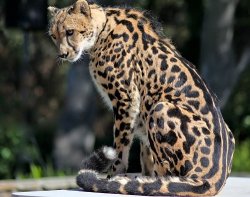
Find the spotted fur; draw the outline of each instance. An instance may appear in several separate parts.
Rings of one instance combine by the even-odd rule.
[[[74,5],[61,9],[49,7],[52,17],[49,30],[51,36],[58,48],[60,57],[70,61],[77,61],[83,52],[89,52],[91,60],[89,69],[95,85],[114,114],[114,147],[118,157],[112,161],[110,172],[111,178],[104,179],[99,177],[99,173],[106,167],[97,167],[101,160],[94,159],[86,161],[77,177],[77,184],[87,191],[92,191],[141,195],[168,195],[191,196],[209,196],[217,194],[222,188],[231,170],[234,147],[234,138],[232,133],[225,123],[221,114],[217,100],[192,64],[179,54],[170,41],[162,36],[148,17],[146,12],[123,8],[104,8],[92,2],[84,0],[78,0]],[[129,149],[135,135],[141,139],[141,155],[142,177],[131,178],[118,174],[125,174],[128,167]],[[97,158],[103,158],[99,154],[95,154]],[[107,162],[108,167],[111,162]]]

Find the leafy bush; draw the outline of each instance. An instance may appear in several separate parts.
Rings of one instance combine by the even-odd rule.
[[[47,161],[43,161],[39,148],[37,145],[35,138],[29,131],[26,127],[21,124],[16,123],[7,121],[0,121],[0,179],[21,178],[33,178],[37,179],[42,177],[55,176],[63,176],[66,174],[72,174],[68,171],[61,171],[55,170],[50,157]]]
[[[0,179],[7,178],[14,178],[15,175],[23,168],[28,168],[29,163],[33,162],[39,158],[39,154],[36,147],[32,144],[32,140],[30,138],[25,132],[25,128],[23,125],[19,124],[16,122],[11,122],[7,121],[7,122],[0,121]]]
[[[247,140],[240,143],[241,144],[236,145],[235,153],[234,154],[233,165],[232,170],[235,172],[250,172],[250,140]]]

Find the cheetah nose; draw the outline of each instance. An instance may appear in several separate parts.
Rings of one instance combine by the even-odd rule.
[[[67,58],[69,54],[68,52],[66,53],[65,53],[58,55],[58,57],[63,58]]]

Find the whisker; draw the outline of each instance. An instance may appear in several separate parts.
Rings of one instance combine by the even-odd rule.
[[[63,64],[63,60],[61,58],[57,57],[56,61],[58,66],[61,66]]]

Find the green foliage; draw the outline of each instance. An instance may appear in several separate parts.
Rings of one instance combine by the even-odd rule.
[[[47,161],[52,162],[53,135],[55,134],[58,114],[61,108],[63,98],[65,83],[63,83],[67,66],[59,65],[56,61],[56,54],[55,49],[46,34],[46,30],[43,32],[35,32],[29,33],[29,52],[28,63],[24,64],[23,44],[24,40],[23,32],[21,30],[5,28],[1,10],[4,10],[0,3],[0,63],[1,67],[0,80],[0,174],[0,179],[17,178],[21,173],[23,176],[34,177],[44,176],[48,174],[54,175],[59,174],[51,167],[47,167]],[[40,170],[38,166],[42,166]]]
[[[228,123],[236,138],[239,142],[244,141],[246,138],[250,138],[250,107],[249,103],[250,93],[249,89],[250,79],[249,77],[250,73],[250,69],[246,69],[246,70],[241,76],[237,86],[231,96],[230,101],[226,106],[224,111],[223,111],[226,122]]]
[[[234,155],[233,165],[232,170],[235,172],[250,172],[250,140],[247,140],[240,143],[241,144],[236,145],[236,149]]]
[[[45,165],[47,166],[42,167],[41,165],[37,165],[33,163],[30,164],[29,168],[30,168],[28,172],[26,173],[22,172],[18,172],[17,177],[19,179],[25,179],[30,178],[35,179],[39,179],[43,177],[63,176],[67,175],[71,175],[72,173],[72,172],[68,170],[64,171],[60,170],[56,170],[51,163],[52,162],[49,162]]]
[[[0,179],[5,178],[13,178],[13,177],[23,166],[26,163],[37,159],[39,155],[36,148],[29,141],[29,137],[27,137],[24,131],[25,131],[25,127],[22,125],[15,122],[6,121],[8,122],[6,122],[0,121]]]
[[[42,177],[55,176],[62,176],[67,175],[72,173],[69,171],[60,171],[55,169],[52,163],[50,158],[45,161],[42,158],[41,152],[36,142],[35,138],[25,126],[19,123],[8,120],[3,121],[1,118],[0,123],[0,179],[21,178],[33,178],[38,179]]]
[[[31,174],[34,179],[38,179],[42,177],[42,168],[39,166],[32,164],[31,163],[30,168]]]
[[[228,103],[223,111],[224,117],[229,126],[233,132],[237,142],[233,161],[233,166],[232,170],[235,172],[250,172],[250,107],[249,102],[250,94],[249,89],[250,79],[249,77],[250,73],[250,69],[246,69],[246,70],[242,75],[230,98]]]

